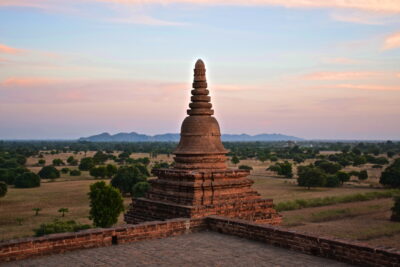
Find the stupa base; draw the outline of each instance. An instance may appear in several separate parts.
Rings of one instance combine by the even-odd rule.
[[[128,211],[125,215],[125,222],[131,224],[135,224],[149,221],[164,220],[176,218],[200,218],[212,215],[218,215],[230,218],[237,218],[263,224],[279,225],[282,221],[282,216],[278,214],[274,208],[272,199],[256,199],[230,202],[219,204],[208,205],[190,206],[179,205],[171,203],[156,201],[144,198],[134,198],[130,206]]]

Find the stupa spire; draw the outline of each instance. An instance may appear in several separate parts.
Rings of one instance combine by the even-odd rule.
[[[194,80],[192,85],[194,89],[191,91],[192,95],[191,99],[192,103],[189,104],[190,109],[186,113],[191,116],[210,116],[214,114],[214,111],[211,109],[212,105],[210,102],[211,100],[210,96],[208,96],[210,90],[207,90],[206,71],[204,62],[200,59],[198,59],[195,65],[194,72]]]

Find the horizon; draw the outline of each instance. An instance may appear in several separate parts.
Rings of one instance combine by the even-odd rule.
[[[194,64],[199,57],[205,61],[212,105],[223,134],[248,134],[277,133],[312,140],[351,140],[368,141],[400,140],[400,124],[396,123],[400,114],[400,5],[397,0],[369,1],[351,0],[344,2],[336,0],[328,2],[320,0],[311,1],[291,0],[224,1],[182,0],[160,1],[156,0],[142,1],[87,0],[83,1],[47,0],[0,0],[0,140],[71,140],[105,132],[135,132],[153,135],[163,132],[178,133],[189,103]]]

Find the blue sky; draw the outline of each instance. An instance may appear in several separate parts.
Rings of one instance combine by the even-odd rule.
[[[66,1],[62,0],[0,0],[0,139],[51,138],[75,138],[107,131],[111,133],[135,131],[150,134],[178,132],[189,100],[193,65],[197,58],[202,58],[206,63],[208,79],[216,116],[224,133],[282,133],[307,138],[330,139],[400,139],[400,126],[397,122],[400,112],[400,2],[393,0],[372,1],[367,0],[331,1],[313,0],[282,0],[226,1],[185,0],[166,1],[104,0]]]

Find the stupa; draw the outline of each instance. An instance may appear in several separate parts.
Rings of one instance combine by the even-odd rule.
[[[200,59],[195,63],[193,88],[187,116],[182,123],[180,141],[176,149],[173,153],[175,155],[173,168],[163,169],[155,169],[151,172],[158,178],[149,181],[152,186],[144,198],[133,198],[129,209],[125,216],[125,222],[134,224],[147,221],[162,220],[177,218],[199,218],[211,215],[218,215],[243,219],[259,223],[281,224],[281,217],[273,207],[273,199],[262,199],[258,193],[250,187],[254,182],[248,178],[249,171],[238,169],[228,169],[226,163],[226,155],[227,151],[222,144],[219,124],[213,115],[211,100],[207,86],[205,63]]]

